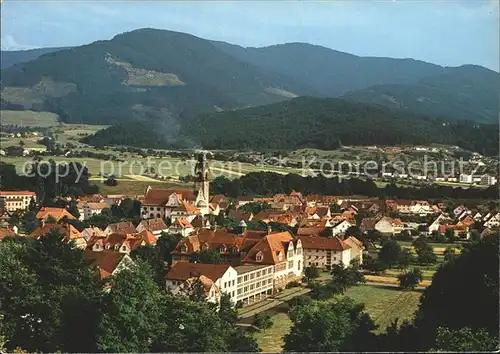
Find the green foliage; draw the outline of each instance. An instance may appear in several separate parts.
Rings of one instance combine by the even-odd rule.
[[[406,248],[404,249],[402,249],[397,262],[399,267],[405,268],[409,265],[414,262],[414,258],[410,249]]]
[[[160,237],[158,239],[155,247],[159,250],[162,257],[164,261],[170,265],[172,263],[172,259],[171,252],[175,249],[177,245],[183,238],[183,236],[179,234],[167,234],[162,232]]]
[[[400,274],[397,277],[401,288],[406,289],[413,289],[422,281],[423,275],[420,269],[416,268],[413,268],[413,269]]]
[[[360,272],[359,267],[355,264],[348,267],[344,267],[343,265],[332,265],[331,270],[332,279],[328,286],[329,286],[333,294],[343,294],[349,287],[357,285],[366,281],[362,272]]]
[[[164,258],[159,247],[155,246],[148,245],[144,245],[137,248],[131,251],[130,255],[133,259],[147,264],[151,269],[153,274],[153,278],[158,286],[163,287],[165,283],[165,278],[166,270],[164,262]]]
[[[197,254],[193,255],[193,261],[210,264],[222,264],[222,259],[220,253],[217,249],[213,249],[209,248],[210,249],[204,249],[198,252]]]
[[[264,330],[272,327],[273,326],[273,322],[271,316],[262,312],[261,312],[254,315],[253,322],[252,322],[254,326],[262,330]]]
[[[320,271],[314,264],[310,266],[304,268],[304,277],[306,282],[310,282],[320,276]]]
[[[402,251],[401,247],[397,241],[391,239],[384,242],[380,250],[378,258],[385,264],[390,268],[396,265],[400,260]]]
[[[448,246],[443,253],[445,263],[446,262],[450,262],[454,260],[458,255],[454,247]]]
[[[347,141],[353,145],[387,145],[439,143],[462,146],[483,153],[496,154],[498,150],[496,132],[499,126],[467,122],[448,122],[443,126],[443,120],[417,116],[407,112],[392,111],[384,107],[351,102],[338,99],[325,99],[305,97],[299,97],[289,101],[237,110],[202,115],[185,121],[182,128],[183,133],[192,137],[204,147],[211,149],[280,149],[315,148],[328,150],[337,149],[341,142]],[[473,128],[475,135],[469,134]],[[235,127],[229,132],[228,127]]]
[[[492,336],[485,330],[480,328],[476,331],[472,331],[470,328],[466,327],[456,330],[443,327],[439,327],[437,331],[437,336],[436,341],[437,351],[456,352],[492,352],[498,350],[498,335]]]
[[[373,344],[373,335],[370,331],[374,329],[375,325],[368,315],[364,311],[364,305],[360,304],[355,304],[350,298],[344,298],[339,301],[314,301],[306,305],[294,307],[290,317],[291,317],[293,324],[289,334],[285,335],[285,339],[284,350],[298,352],[325,352],[348,351],[359,351],[368,350]]]
[[[426,239],[424,236],[420,236],[418,239],[413,242],[413,245],[417,254],[417,259],[418,263],[426,265],[436,263],[437,261],[437,256],[434,254],[432,246],[428,244]]]
[[[9,238],[0,243],[0,312],[2,316],[2,331],[8,341],[5,346],[11,350],[19,346],[30,352],[40,351],[49,352],[95,352],[96,348],[94,338],[99,318],[99,298],[101,291],[101,285],[92,268],[86,265],[80,251],[63,241],[63,236],[54,230],[38,241],[24,238]]]
[[[269,203],[265,202],[250,202],[252,203],[247,203],[241,206],[238,210],[244,212],[256,214],[262,211],[266,211],[270,209],[271,209],[271,205]]]
[[[489,237],[465,247],[460,255],[452,262],[444,263],[433,276],[432,284],[428,286],[422,296],[415,323],[419,331],[418,344],[421,348],[413,348],[426,350],[436,346],[437,327],[456,329],[467,327],[474,331],[484,328],[492,336],[497,336],[499,323],[498,313],[499,309],[498,297],[499,289],[499,277],[498,273],[499,261],[499,246],[497,237]],[[473,306],[463,306],[464,303],[473,304]]]

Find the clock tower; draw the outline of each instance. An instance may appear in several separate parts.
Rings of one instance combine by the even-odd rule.
[[[194,191],[196,196],[196,205],[204,215],[209,213],[208,203],[209,205],[209,172],[210,174],[207,158],[207,152],[201,152],[198,156],[196,164],[194,170]]]

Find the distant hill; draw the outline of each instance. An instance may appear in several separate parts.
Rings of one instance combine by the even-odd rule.
[[[334,50],[320,46],[303,43],[288,43],[259,48],[250,47],[246,48],[222,42],[213,42],[220,48],[229,54],[257,66],[277,72],[307,83],[318,91],[324,97],[338,97],[349,91],[364,88],[375,85],[388,84],[411,84],[426,76],[436,75],[442,72],[443,68],[437,65],[412,59],[399,59],[376,57],[362,57],[347,53]]]
[[[480,122],[497,122],[499,73],[477,66],[467,66],[448,68],[412,59],[361,57],[306,43],[291,43],[259,48],[246,48],[226,43],[207,40],[183,33],[151,29],[142,29],[117,35],[112,39],[72,48],[51,48],[19,52],[5,52],[2,56],[17,55],[17,59],[1,63],[10,66],[2,70],[0,109],[48,111],[55,113],[65,122],[100,124],[117,124],[127,122],[158,121],[179,127],[184,120],[206,113],[241,109],[288,100],[298,96],[325,97],[341,97],[349,101],[371,103],[445,119],[465,119]]]
[[[166,133],[173,130],[155,126],[148,130],[146,124],[134,123],[112,127],[87,138],[85,142],[96,145],[129,144],[142,147],[160,148],[171,147],[202,147],[208,149],[294,149],[306,147],[330,150],[338,148],[341,144],[352,145],[383,145],[440,143],[454,145],[485,154],[498,154],[498,124],[488,125],[462,121],[448,121],[419,116],[403,111],[395,111],[383,106],[351,102],[346,100],[300,97],[287,101],[239,110],[207,114],[183,121],[176,132],[175,140]]]
[[[40,48],[27,50],[17,51],[0,51],[0,68],[2,69],[13,66],[13,65],[29,61],[36,59],[42,55],[53,52],[61,50],[66,49],[65,47],[55,47],[51,48]]]
[[[118,35],[108,41],[100,41],[87,45],[45,54],[32,61],[15,65],[2,71],[2,104],[21,105],[28,109],[47,110],[58,114],[65,122],[77,122],[106,124],[152,117],[187,116],[214,110],[239,108],[274,102],[305,94],[316,94],[307,85],[239,60],[219,49],[209,41],[182,33],[151,29],[142,29]]]
[[[422,78],[416,84],[404,85],[379,85],[347,93],[343,98],[354,101],[380,104],[393,108],[403,109],[421,114],[446,117],[454,119],[463,119],[481,122],[488,122],[493,123],[498,121],[499,113],[499,93],[500,74],[479,66],[467,65],[455,68],[446,68],[443,74]]]

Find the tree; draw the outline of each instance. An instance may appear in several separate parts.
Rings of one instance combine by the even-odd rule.
[[[369,349],[372,345],[374,336],[371,332],[375,327],[374,323],[364,311],[364,305],[360,304],[355,304],[353,300],[348,298],[344,298],[339,301],[313,301],[312,303],[294,308],[290,315],[293,324],[289,334],[285,335],[284,350],[298,352],[327,352],[350,351],[361,351]]]
[[[108,177],[104,182],[105,185],[110,186],[116,186],[118,185],[118,181],[114,177],[110,176],[112,177]]]
[[[434,253],[433,251],[433,247],[427,243],[428,242],[424,239],[418,238],[422,240],[414,246],[417,254],[417,260],[420,264],[424,264],[426,265],[436,263],[437,259],[437,257]]]
[[[100,282],[93,268],[87,265],[82,256],[82,252],[66,242],[60,233],[55,230],[36,240],[19,237],[6,238],[0,245],[0,299],[2,319],[2,331],[8,340],[6,347],[11,350],[20,347],[30,352],[40,351],[47,352],[96,352],[95,337],[100,314],[99,299],[102,290]]]
[[[416,314],[415,325],[418,330],[418,338],[417,342],[421,347],[414,350],[427,350],[436,346],[437,327],[446,327],[452,329],[457,329],[468,327],[473,331],[483,328],[492,336],[498,336],[499,317],[498,319],[499,305],[498,301],[499,285],[498,267],[499,257],[499,241],[497,237],[487,237],[476,243],[465,245],[460,255],[452,262],[444,263],[433,276],[432,284],[428,286],[422,296],[419,308]],[[463,306],[464,303],[471,303],[475,306]],[[455,310],[460,307],[460,311]]]
[[[446,237],[448,241],[449,242],[453,243],[455,239],[455,232],[453,228],[447,228],[445,234]]]
[[[304,277],[307,283],[319,277],[320,273],[318,268],[313,264],[312,265],[304,268]]]
[[[454,247],[448,246],[443,253],[445,263],[446,262],[450,262],[454,260],[457,256],[457,255],[456,251]]]
[[[352,265],[348,267],[344,267],[343,265],[333,265],[331,269],[332,279],[329,286],[334,294],[343,294],[349,287],[357,285],[365,282],[364,275],[359,271],[359,267],[356,265]]]
[[[68,212],[72,215],[77,219],[81,218],[80,217],[80,213],[78,207],[78,203],[76,200],[72,199],[69,204],[68,207]]]
[[[403,241],[412,241],[413,239],[410,232],[407,230],[403,230],[397,238]]]
[[[439,327],[437,330],[436,347],[437,351],[456,352],[492,352],[498,350],[498,340],[497,336],[492,336],[485,330],[481,328],[473,332],[470,327],[466,327],[456,330],[443,327]]]
[[[233,325],[236,323],[238,316],[237,317],[237,312],[233,306],[233,304],[230,295],[226,293],[223,293],[220,300],[218,314],[221,319],[231,325]]]
[[[368,270],[375,273],[380,273],[384,271],[388,268],[387,264],[386,264],[378,258],[376,259],[368,255],[364,257],[364,260],[363,267]]]
[[[357,226],[353,225],[348,228],[345,233],[346,236],[353,236],[359,239],[362,237],[362,233],[360,228]]]
[[[177,245],[184,237],[179,234],[166,234],[163,231],[158,239],[155,247],[159,250],[164,262],[167,262],[169,265],[172,264],[172,259],[171,252],[175,249]]]
[[[406,248],[404,249],[402,249],[398,259],[398,265],[403,268],[405,268],[410,265],[413,261],[414,258],[412,254],[410,249]]]
[[[266,314],[262,312],[258,312],[260,313],[255,314],[253,320],[253,325],[258,328],[262,330],[268,329],[269,328],[273,326],[273,322],[270,315]]]
[[[254,214],[254,215],[262,211],[266,211],[270,209],[271,209],[271,205],[269,203],[265,202],[252,202],[242,205],[238,210],[240,211]]]
[[[219,252],[215,249],[203,249],[198,253],[194,255],[194,261],[201,262],[199,263],[216,264],[222,264],[222,260]]]
[[[422,280],[423,276],[421,270],[417,268],[413,268],[412,270],[399,274],[397,278],[402,289],[414,289]]]
[[[381,250],[380,250],[378,258],[390,268],[398,263],[402,252],[401,247],[397,241],[390,239],[383,243]]]
[[[153,277],[156,283],[160,286],[164,286],[165,282],[165,267],[163,257],[160,250],[157,246],[145,245],[137,248],[131,251],[130,255],[134,260],[138,260],[142,262],[147,263],[153,272]]]
[[[146,352],[151,351],[151,345],[157,338],[158,330],[162,328],[161,315],[164,304],[163,293],[154,282],[150,269],[146,264],[137,261],[136,265],[123,270],[111,278],[109,285],[111,289],[104,295],[103,302],[104,313],[98,327],[97,346],[99,351],[114,352]]]
[[[57,222],[56,218],[49,214],[45,220],[46,223],[49,224],[56,224]]]

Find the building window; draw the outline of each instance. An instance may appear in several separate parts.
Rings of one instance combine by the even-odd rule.
[[[231,283],[233,287],[235,284],[235,280],[232,280]]]
[[[241,284],[242,280],[242,277],[238,277],[237,280],[237,284]]]
[[[257,278],[261,276],[261,271],[258,271],[256,274],[256,276]]]
[[[157,218],[161,218],[161,214],[159,212],[157,215]]]
[[[301,269],[301,262],[299,259],[298,264],[298,271],[302,270]]]
[[[257,288],[260,287],[261,283],[259,280],[257,283],[256,281],[256,286]]]
[[[263,259],[263,254],[262,252],[258,252],[256,255],[256,261],[261,262]]]
[[[162,209],[159,207],[157,207],[157,211],[160,211]]]
[[[181,251],[182,253],[186,253],[188,250],[186,245],[182,245],[181,247]]]
[[[224,288],[227,288],[227,282],[224,282]]]
[[[244,292],[247,292],[248,290],[248,286],[245,286],[244,288]]]
[[[272,279],[268,279],[267,283],[270,284],[272,283]]]
[[[245,274],[244,279],[245,282],[248,281],[248,275],[246,275]]]
[[[250,280],[254,279],[254,273],[251,273],[250,276]]]
[[[237,289],[237,295],[241,295],[242,291],[241,287],[240,289]]]

